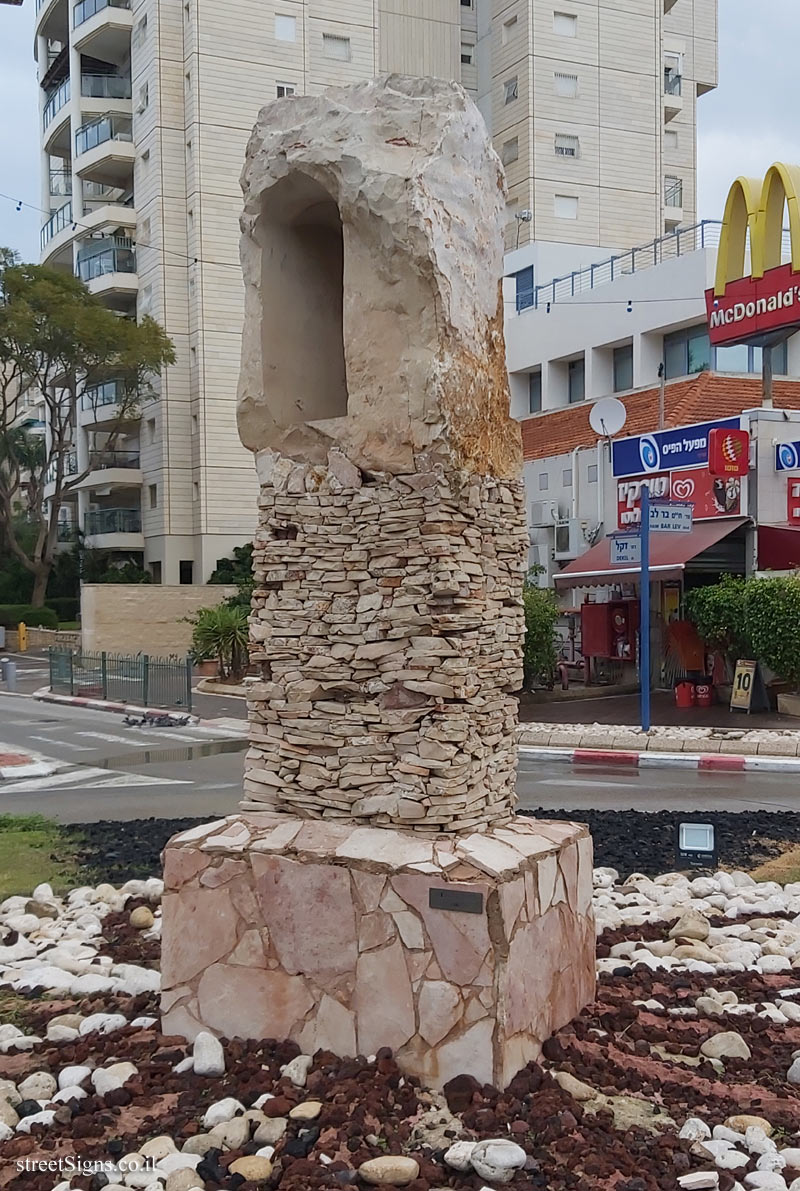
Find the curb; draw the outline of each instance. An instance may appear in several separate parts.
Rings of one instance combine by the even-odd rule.
[[[708,772],[751,772],[800,773],[800,757],[757,756],[726,754],[698,754],[655,752],[640,752],[587,749],[552,748],[521,745],[519,749],[519,757],[579,765],[613,765],[629,768],[690,768]]]
[[[87,708],[91,710],[112,712],[117,714],[152,715],[160,715],[167,714],[188,716],[188,726],[197,726],[205,723],[199,717],[177,710],[171,710],[163,708],[146,708],[135,705],[123,703],[114,703],[97,699],[63,695],[53,693],[47,688],[41,688],[31,694],[37,701],[57,704],[74,706]]]

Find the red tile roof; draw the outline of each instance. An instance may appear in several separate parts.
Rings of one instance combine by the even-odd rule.
[[[730,417],[761,404],[761,377],[737,377],[705,371],[690,379],[668,382],[665,395],[665,426],[672,427]],[[589,425],[590,401],[522,420],[523,453],[526,462],[569,452],[576,447],[595,445],[598,436]],[[659,390],[654,388],[620,397],[628,412],[624,436],[651,432],[657,429]],[[776,408],[800,409],[800,380],[775,380],[774,385],[774,404]]]

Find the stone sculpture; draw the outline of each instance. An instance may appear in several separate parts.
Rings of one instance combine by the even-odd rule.
[[[304,1048],[366,1053],[390,1044],[405,1068],[436,1084],[467,1068],[482,1079],[505,1083],[592,994],[591,840],[580,825],[515,821],[517,691],[522,680],[522,581],[527,545],[519,427],[510,417],[502,328],[502,171],[479,113],[459,85],[391,76],[313,97],[284,99],[263,109],[249,145],[243,179],[242,255],[246,300],[239,410],[240,436],[256,455],[260,483],[251,655],[263,670],[249,697],[251,738],[241,814],[172,840],[165,857],[164,946],[165,1029],[193,1034],[205,1026],[229,1035],[292,1036]]]

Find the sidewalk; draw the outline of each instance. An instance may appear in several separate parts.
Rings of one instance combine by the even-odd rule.
[[[623,729],[638,728],[639,722],[639,693],[617,695],[608,693],[589,698],[554,699],[525,696],[520,700],[520,720],[527,724],[578,725],[606,724],[614,726],[623,725]],[[715,703],[709,708],[682,709],[677,707],[671,691],[654,691],[651,696],[652,723],[662,727],[711,728],[789,730],[796,729],[800,733],[800,720],[770,712],[751,714],[730,711],[726,704]]]

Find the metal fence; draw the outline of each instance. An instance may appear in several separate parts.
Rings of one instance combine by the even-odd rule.
[[[192,704],[192,658],[167,658],[144,655],[126,656],[104,652],[98,653],[50,648],[49,655],[50,689],[54,692],[148,707],[174,707],[190,711]]]

